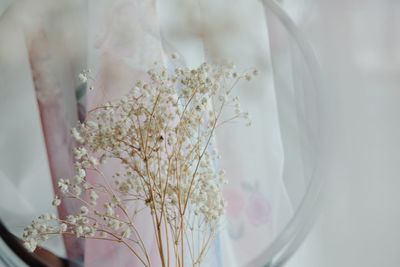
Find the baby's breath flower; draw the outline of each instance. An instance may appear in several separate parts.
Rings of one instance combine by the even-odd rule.
[[[81,225],[77,225],[79,226],[76,226],[75,230],[75,234],[77,238],[82,237],[84,234],[83,227]]]
[[[34,252],[36,248],[37,244],[37,242],[33,239],[28,240],[30,241],[25,241],[23,244],[26,249],[30,252]]]
[[[62,193],[66,193],[68,191],[69,185],[68,181],[63,179],[59,179],[58,183],[58,187],[61,191]]]
[[[80,134],[76,128],[72,128],[71,132],[72,136],[76,142],[77,141],[79,143],[84,143],[84,139],[82,138]]]
[[[67,217],[67,221],[68,223],[73,225],[76,224],[76,217],[72,215],[68,215]]]
[[[82,189],[78,184],[74,184],[71,188],[71,192],[74,196],[79,197],[82,193]]]
[[[60,225],[60,232],[62,233],[66,232],[68,227],[67,224],[63,223]]]
[[[71,130],[71,135],[78,145],[74,150],[76,174],[66,179],[59,179],[58,186],[61,192],[67,196],[63,199],[72,197],[82,202],[80,210],[61,219],[52,214],[45,214],[41,216],[25,229],[23,235],[24,246],[30,251],[34,251],[38,243],[43,242],[52,234],[72,234],[79,238],[101,238],[135,243],[145,250],[139,237],[141,233],[135,227],[135,217],[146,210],[159,230],[155,234],[163,239],[165,235],[161,229],[170,229],[180,234],[182,230],[185,238],[191,234],[204,238],[199,244],[209,244],[216,232],[226,207],[222,192],[223,185],[228,181],[224,170],[217,169],[220,156],[217,150],[216,132],[222,124],[236,120],[245,120],[246,124],[250,124],[250,117],[247,111],[243,113],[239,98],[234,95],[232,86],[243,78],[250,80],[257,72],[239,74],[233,65],[225,66],[217,66],[206,63],[192,69],[183,67],[170,71],[157,62],[147,73],[148,79],[136,82],[132,90],[118,100],[106,103],[92,110],[88,120]],[[108,161],[121,163],[117,170],[108,176],[101,171]],[[182,253],[190,244],[177,238],[174,248],[181,246],[175,253]],[[95,183],[89,182],[86,176],[89,171],[97,173],[102,178]],[[84,71],[78,76],[83,83],[89,79],[89,71]],[[53,201],[53,205],[58,206],[62,203],[57,195]],[[199,251],[207,251],[206,247],[195,249]],[[171,58],[177,58],[178,54],[172,54]],[[140,255],[147,254],[143,250]]]
[[[56,195],[52,202],[52,205],[58,207],[61,203],[61,202],[60,198]]]
[[[89,160],[90,164],[93,166],[97,166],[99,164],[98,159],[94,157],[90,157]]]
[[[86,171],[84,169],[80,168],[77,170],[77,175],[82,178],[85,178],[86,174]]]
[[[87,74],[83,73],[80,73],[78,76],[79,80],[83,83],[86,83],[88,79]]]
[[[78,161],[83,159],[88,156],[86,148],[82,147],[79,147],[74,150],[75,157],[76,161],[77,159]]]
[[[129,238],[131,234],[131,232],[130,228],[127,228],[124,232],[123,230],[122,237],[125,238]]]
[[[92,205],[96,205],[97,201],[97,200],[99,197],[95,190],[91,190],[90,193],[90,197],[91,203]]]
[[[84,216],[88,215],[89,211],[89,210],[86,206],[82,206],[80,209],[80,214]]]

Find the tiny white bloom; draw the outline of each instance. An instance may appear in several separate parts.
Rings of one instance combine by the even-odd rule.
[[[95,192],[97,191],[91,190],[90,193],[90,199],[96,201],[99,197],[97,193]]]
[[[83,178],[86,176],[86,171],[84,169],[80,168],[78,170],[78,175]]]
[[[66,193],[68,190],[68,184],[66,180],[64,179],[60,179],[58,183],[58,186],[61,191],[61,192]]]
[[[60,225],[60,232],[66,232],[67,230],[67,224],[63,223]]]
[[[84,143],[84,140],[76,128],[72,128],[71,131],[72,137],[75,138],[73,139],[79,143]]]
[[[61,202],[60,198],[56,195],[52,202],[52,205],[58,207],[61,203]]]
[[[86,216],[89,212],[88,208],[86,206],[82,206],[80,209],[80,214]]]
[[[131,232],[130,228],[128,228],[122,233],[122,237],[125,238],[129,238],[131,234]]]
[[[83,83],[86,83],[88,79],[87,74],[85,73],[80,73],[78,76],[79,80]]]

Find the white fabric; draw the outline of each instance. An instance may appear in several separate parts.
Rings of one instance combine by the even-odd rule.
[[[21,236],[24,227],[40,214],[48,212],[54,213],[57,211],[51,206],[52,194],[52,188],[42,132],[29,64],[28,54],[21,25],[9,14],[2,17],[0,25],[0,36],[2,36],[0,43],[0,122],[0,194],[1,198],[0,205],[1,218],[15,235]],[[65,254],[59,238],[53,238],[45,245],[61,255]]]

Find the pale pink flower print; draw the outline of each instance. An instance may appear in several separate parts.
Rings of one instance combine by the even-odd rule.
[[[249,199],[248,205],[247,208],[246,213],[250,222],[251,223],[255,226],[258,226],[266,223],[270,221],[271,219],[271,206],[268,200],[259,192],[254,192]]]
[[[230,219],[239,219],[243,213],[244,212],[245,204],[245,199],[243,195],[239,190],[233,189],[227,189],[224,194],[227,203],[227,217]]]

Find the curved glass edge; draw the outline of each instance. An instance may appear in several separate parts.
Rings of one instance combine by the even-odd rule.
[[[323,177],[316,175],[318,167],[320,147],[319,135],[315,141],[317,154],[310,181],[305,194],[294,216],[284,228],[275,241],[261,254],[247,265],[249,267],[275,267],[282,266],[298,248],[309,232],[314,222],[320,206],[320,198],[323,185]],[[309,69],[311,77],[315,90],[319,90],[323,87],[321,77],[319,64],[312,48],[293,21],[275,0],[261,0],[266,17],[270,13],[277,17],[284,27],[288,31],[300,50],[304,54],[305,63]],[[315,92],[317,100],[317,110],[319,110],[318,92]],[[317,126],[319,133],[319,123]]]

